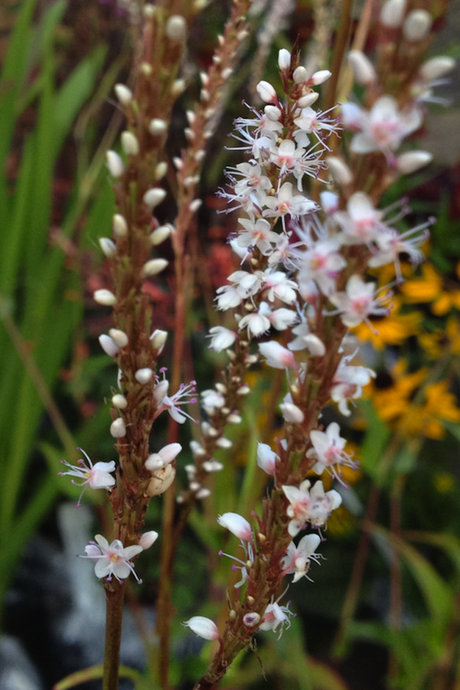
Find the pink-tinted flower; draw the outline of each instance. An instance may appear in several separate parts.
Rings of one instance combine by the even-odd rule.
[[[70,469],[60,472],[59,476],[69,475],[83,480],[82,484],[78,484],[72,479],[72,483],[83,488],[77,503],[78,508],[81,504],[81,499],[84,492],[88,486],[92,489],[105,489],[110,491],[116,482],[111,473],[115,471],[115,461],[105,462],[98,462],[93,465],[92,461],[84,450],[80,448],[79,449],[84,455],[88,464],[82,459],[78,459],[78,465],[74,466],[64,460],[60,462]]]
[[[351,356],[343,357],[334,376],[333,383],[331,390],[331,399],[338,404],[339,411],[345,416],[349,416],[351,414],[348,408],[348,401],[362,397],[363,387],[369,384],[370,380],[376,376],[375,372],[370,368],[359,366],[351,366],[349,363],[352,358]]]
[[[283,369],[294,366],[295,361],[293,353],[275,341],[270,341],[268,342],[259,344],[259,350],[266,359],[267,365],[274,368]]]
[[[289,609],[289,605],[285,606],[280,606],[276,601],[268,605],[265,611],[262,624],[258,628],[265,631],[272,630],[276,633],[277,627],[281,626],[279,637],[280,638],[284,630],[285,625],[289,629],[291,622],[289,616],[295,615]]]
[[[198,636],[208,641],[219,639],[219,632],[217,626],[211,619],[201,616],[195,616],[184,623],[184,626],[188,627]]]
[[[310,432],[310,437],[313,447],[307,452],[307,456],[318,460],[312,469],[318,474],[322,474],[327,469],[336,478],[341,482],[340,471],[336,466],[346,465],[354,469],[358,466],[344,450],[346,444],[346,440],[340,436],[340,427],[336,422],[332,422],[327,428],[325,432],[314,430]]]
[[[227,529],[233,534],[242,540],[247,541],[252,541],[252,533],[250,523],[243,517],[237,513],[229,512],[217,517],[217,521],[222,526]]]
[[[364,321],[372,328],[368,317],[371,315],[379,316],[388,314],[388,308],[381,306],[383,302],[390,300],[391,295],[377,297],[375,291],[375,283],[372,282],[366,283],[357,275],[352,275],[348,280],[345,292],[340,292],[330,296],[330,301],[338,308],[343,324],[348,327],[353,327],[358,325]]]
[[[278,455],[272,450],[268,444],[262,443],[258,443],[257,456],[257,460],[258,466],[268,474],[270,475],[274,475],[276,471],[276,464],[280,459]]]
[[[318,480],[310,490],[311,484],[309,480],[304,480],[298,488],[294,486],[282,486],[283,491],[290,504],[287,509],[287,514],[291,519],[288,528],[289,534],[294,537],[309,523],[313,526],[320,527],[325,525],[329,516],[333,510],[337,508],[341,505],[342,499],[339,493],[334,490],[329,491],[325,494],[322,482]]]
[[[101,535],[96,535],[95,542],[91,542],[86,546],[84,558],[89,558],[95,562],[95,574],[99,579],[106,578],[109,582],[114,577],[121,582],[125,579],[132,573],[138,582],[141,583],[134,570],[134,565],[130,560],[143,551],[142,545],[135,545],[124,547],[121,541],[116,539],[109,545],[108,541]]]
[[[209,349],[219,352],[223,350],[227,349],[232,346],[235,341],[236,337],[236,333],[224,327],[217,326],[209,329],[209,336],[206,336],[211,338],[211,342],[209,346]]]
[[[294,542],[289,543],[286,555],[283,559],[283,576],[294,572],[293,584],[306,575],[310,567],[310,561],[314,560],[318,563],[320,556],[314,553],[322,539],[316,534],[310,534],[303,537],[296,546]]]

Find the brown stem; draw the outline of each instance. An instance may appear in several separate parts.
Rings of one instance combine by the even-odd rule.
[[[346,50],[349,43],[349,39],[352,25],[352,12],[353,0],[343,0],[340,22],[336,38],[332,65],[331,68],[332,75],[329,81],[327,95],[325,101],[325,110],[332,108],[335,103],[337,89],[341,68]]]
[[[120,651],[125,583],[121,584],[116,582],[106,584],[106,628],[103,690],[118,690],[118,686],[120,659]]]
[[[393,547],[391,556],[390,575],[391,586],[390,597],[390,627],[397,630],[401,629],[402,625],[402,600],[401,577],[401,560],[399,550]],[[396,480],[392,488],[390,507],[390,521],[391,535],[401,540],[401,496],[404,479],[403,475],[399,475]],[[389,681],[397,679],[399,668],[398,660],[396,653],[392,650],[390,657],[388,675]]]

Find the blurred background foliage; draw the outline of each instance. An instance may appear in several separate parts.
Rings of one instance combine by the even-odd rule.
[[[95,288],[110,287],[96,240],[109,234],[115,202],[104,165],[105,151],[115,139],[122,120],[111,96],[114,82],[129,81],[136,33],[129,29],[129,4],[108,0],[37,1],[6,2],[1,6],[0,169],[0,592],[5,633],[22,637],[12,596],[21,581],[22,558],[37,537],[62,546],[58,515],[61,506],[78,498],[78,489],[57,476],[61,457],[74,461],[80,445],[97,461],[113,459],[112,440],[107,431],[112,365],[98,347],[97,338],[107,327],[109,317],[90,298]],[[321,566],[312,568],[312,580],[289,590],[298,619],[279,641],[267,633],[258,636],[259,648],[239,658],[225,679],[224,687],[265,687],[261,665],[271,687],[315,690],[382,688],[453,690],[460,689],[460,419],[458,374],[460,362],[460,165],[437,166],[402,181],[385,196],[384,207],[406,195],[412,208],[408,226],[431,215],[438,217],[425,251],[430,260],[415,270],[403,264],[406,281],[397,291],[393,314],[373,332],[364,326],[354,333],[364,345],[362,358],[379,373],[347,424],[346,434],[362,466],[359,472],[347,471],[343,506],[331,516]],[[259,504],[265,488],[256,463],[257,441],[273,442],[278,424],[276,404],[284,382],[281,373],[273,383],[261,369],[253,372],[244,425],[235,432],[233,462],[225,461],[225,470],[214,478],[213,495],[193,515],[178,552],[174,586],[175,663],[171,680],[176,688],[187,688],[206,669],[210,645],[191,645],[179,622],[195,614],[219,617],[230,571],[229,562],[216,555],[221,548],[233,553],[233,537],[223,547],[214,516],[230,509],[247,515]],[[212,295],[234,265],[225,241],[237,218],[217,213],[223,206],[214,193],[224,182],[222,169],[237,158],[227,147],[232,118],[244,114],[242,99],[251,100],[251,85],[262,76],[277,84],[276,53],[299,37],[303,45],[312,37],[319,1],[300,0],[292,5],[285,27],[262,52],[256,31],[230,88],[202,181],[203,207],[193,252],[195,309],[189,314],[184,369],[205,389],[224,360],[206,349],[206,327],[217,324]],[[228,16],[229,2],[213,2],[192,29],[186,73],[190,86],[175,112],[168,147],[173,156],[184,146],[185,111],[198,91],[197,71],[209,65],[216,38]],[[152,688],[156,644],[143,612],[155,604],[159,552],[153,548],[138,565],[144,585],[130,589],[129,602],[146,648],[146,666],[123,672],[137,688]],[[150,289],[158,328],[171,329],[171,300],[167,275]],[[60,664],[43,668],[33,643],[24,635],[24,647],[49,686],[78,667]],[[94,502],[94,522],[107,522],[102,494],[85,495],[85,500]],[[147,527],[159,530],[161,501],[152,501]],[[459,55],[460,45],[447,37],[442,47],[445,54]],[[159,424],[152,449],[164,445],[167,429]],[[174,219],[173,202],[162,206],[162,223]],[[386,267],[375,274],[383,286],[394,278]],[[186,450],[180,457],[179,484],[189,458]],[[93,667],[79,679],[100,677],[100,669]],[[457,105],[445,112],[459,124]],[[325,411],[325,422],[336,418],[332,408]],[[326,67],[330,58],[326,51],[320,58]],[[47,627],[39,617],[32,628]],[[174,192],[172,170],[167,177]]]

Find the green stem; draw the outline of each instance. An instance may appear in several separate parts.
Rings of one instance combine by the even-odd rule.
[[[120,651],[122,627],[123,609],[125,589],[125,583],[112,582],[106,585],[106,627],[105,650],[103,684],[103,690],[118,690],[119,671],[120,663]]]

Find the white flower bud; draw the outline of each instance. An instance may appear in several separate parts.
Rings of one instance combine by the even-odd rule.
[[[216,442],[216,446],[223,449],[228,449],[232,447],[232,442],[231,440],[224,437],[220,437]]]
[[[366,86],[375,81],[377,77],[375,70],[372,64],[365,54],[357,50],[351,50],[348,55],[348,60],[352,68],[354,74],[355,80],[359,85]]]
[[[313,91],[298,99],[297,104],[300,108],[304,108],[309,107],[318,100],[319,96],[319,93]]]
[[[168,391],[169,387],[169,381],[165,380],[161,380],[155,387],[153,393],[155,401],[159,404],[162,402]]]
[[[168,167],[166,162],[162,161],[163,162],[158,163],[155,169],[155,171],[154,175],[156,182],[160,180],[166,175]]]
[[[178,79],[173,82],[171,89],[171,94],[175,97],[179,97],[184,91],[186,87],[185,80],[181,79]]]
[[[153,259],[145,263],[142,271],[144,276],[148,277],[156,275],[163,271],[168,265],[169,262],[167,260],[159,258],[160,259]]]
[[[129,88],[123,84],[116,84],[114,88],[117,97],[119,102],[123,105],[127,105],[132,102],[133,94]]]
[[[282,403],[280,407],[283,417],[287,422],[294,423],[302,423],[304,420],[304,414],[300,408],[295,405],[291,403]]]
[[[150,133],[155,136],[163,135],[167,131],[168,127],[167,123],[163,119],[155,118],[150,121],[148,128]]]
[[[207,618],[200,616],[195,616],[189,620],[184,623],[184,626],[188,627],[197,635],[202,638],[206,640],[213,640],[219,638],[219,633],[217,627],[213,621]]]
[[[396,161],[398,171],[404,174],[410,174],[430,163],[433,157],[431,153],[424,151],[410,151],[399,156]]]
[[[158,453],[150,454],[145,463],[145,468],[152,472],[157,471],[165,466],[165,463],[162,457]]]
[[[99,243],[103,252],[106,257],[111,258],[116,255],[117,249],[115,243],[111,239],[107,238],[99,238]]]
[[[160,350],[159,355],[160,354],[166,342],[168,336],[167,332],[162,330],[156,329],[149,338],[152,342],[152,348],[155,350]]]
[[[269,119],[273,121],[277,121],[280,119],[281,115],[281,110],[277,107],[272,105],[268,105],[264,107],[264,112],[268,118]]]
[[[255,612],[251,612],[246,614],[243,618],[243,622],[245,626],[249,627],[253,627],[257,625],[260,621],[260,615]]]
[[[387,0],[387,2],[383,5],[380,16],[381,23],[388,28],[394,29],[399,28],[402,24],[406,8],[406,0]]]
[[[121,157],[115,152],[110,150],[106,152],[106,160],[107,166],[109,170],[110,175],[115,178],[119,178],[123,173],[125,168],[124,163]]]
[[[353,177],[351,170],[341,158],[330,156],[325,159],[332,177],[337,182],[342,185],[346,185],[352,183]]]
[[[150,76],[152,73],[152,68],[150,64],[145,62],[142,62],[140,66],[140,71],[143,75],[148,76]]]
[[[206,472],[211,473],[216,473],[221,471],[224,469],[224,465],[216,460],[212,459],[213,460],[205,461],[202,465],[202,467]]]
[[[148,383],[151,379],[153,375],[153,370],[150,368],[144,368],[137,370],[135,373],[135,377],[136,379],[139,383],[144,385]]]
[[[221,526],[229,530],[229,531],[240,539],[247,541],[252,541],[252,533],[250,523],[245,518],[238,514],[233,512],[228,512],[218,516],[217,521]]]
[[[196,162],[201,163],[204,159],[206,155],[206,151],[203,149],[199,149],[194,153],[193,158],[194,158]]]
[[[195,213],[200,208],[202,204],[202,200],[200,199],[194,199],[189,205],[189,210],[193,213]]]
[[[104,335],[99,336],[99,341],[101,346],[105,353],[111,357],[115,357],[118,354],[119,350],[118,346],[114,342],[110,336],[102,334]]]
[[[160,244],[167,239],[170,235],[172,230],[172,226],[168,224],[169,225],[164,225],[159,227],[151,233],[150,238],[152,245],[156,246]]]
[[[136,136],[132,132],[128,131],[124,131],[121,135],[121,142],[123,150],[127,155],[137,156],[139,152],[139,143]]]
[[[233,73],[233,69],[228,67],[222,71],[221,76],[225,81],[228,80]]]
[[[298,66],[295,70],[293,74],[293,79],[295,83],[300,84],[306,82],[308,78],[308,74],[306,69],[302,66]]]
[[[113,421],[110,427],[110,434],[115,438],[123,438],[126,434],[126,426],[124,420],[120,417]]]
[[[139,541],[139,545],[145,550],[149,548],[155,543],[159,535],[157,531],[151,530],[141,535],[141,537]]]
[[[456,62],[453,58],[446,56],[439,56],[431,59],[422,65],[419,74],[422,79],[429,82],[441,78],[451,71],[455,66]]]
[[[109,334],[116,346],[120,348],[125,347],[129,341],[128,337],[125,332],[121,331],[121,330],[113,328],[109,330]]]
[[[280,70],[287,70],[290,68],[291,62],[291,55],[289,51],[285,49],[281,49],[279,52],[278,57],[278,65]]]
[[[328,191],[324,191],[320,193],[320,203],[327,216],[329,216],[339,210],[339,199],[338,195],[332,192]]]
[[[205,499],[211,495],[211,490],[203,486],[196,494],[195,498],[199,500]]]
[[[112,306],[116,304],[116,297],[113,293],[105,289],[101,289],[94,292],[93,297],[95,301],[99,304],[106,306]]]
[[[166,491],[172,484],[175,478],[176,470],[172,464],[169,464],[155,472],[148,485],[146,493],[150,496],[160,495]]]
[[[186,110],[186,115],[189,125],[192,126],[196,120],[196,115],[194,111],[190,110]]]
[[[330,78],[332,74],[329,70],[321,70],[316,72],[315,72],[309,80],[309,83],[316,86],[322,84]]]
[[[112,402],[113,406],[117,408],[118,409],[124,409],[127,407],[128,403],[124,395],[120,394],[115,394],[112,398],[111,402]]]
[[[241,416],[239,414],[233,413],[227,417],[227,421],[232,424],[239,424],[243,421]]]
[[[151,19],[155,16],[156,10],[156,9],[152,4],[148,3],[149,4],[144,5],[143,12],[144,17],[147,19]]]
[[[271,102],[275,103],[278,101],[276,92],[273,86],[269,82],[265,81],[260,81],[257,85],[256,89],[262,101],[269,103]]]
[[[426,37],[430,31],[432,24],[432,18],[429,12],[425,10],[412,10],[407,17],[403,26],[403,33],[405,38],[409,41],[419,41]]]
[[[185,40],[186,36],[186,27],[187,29],[185,18],[179,15],[171,15],[166,24],[166,34],[169,39],[176,42],[181,42]]]
[[[154,208],[162,202],[166,196],[166,192],[164,189],[157,187],[149,189],[145,194],[143,198],[144,202],[150,209]]]
[[[312,334],[307,334],[309,335],[304,336],[304,341],[309,352],[313,355],[318,357],[322,357],[326,354],[326,349],[324,344],[316,335]]]
[[[128,226],[126,221],[124,217],[120,214],[115,214],[113,217],[112,226],[113,234],[119,237],[125,237],[128,232]]]

